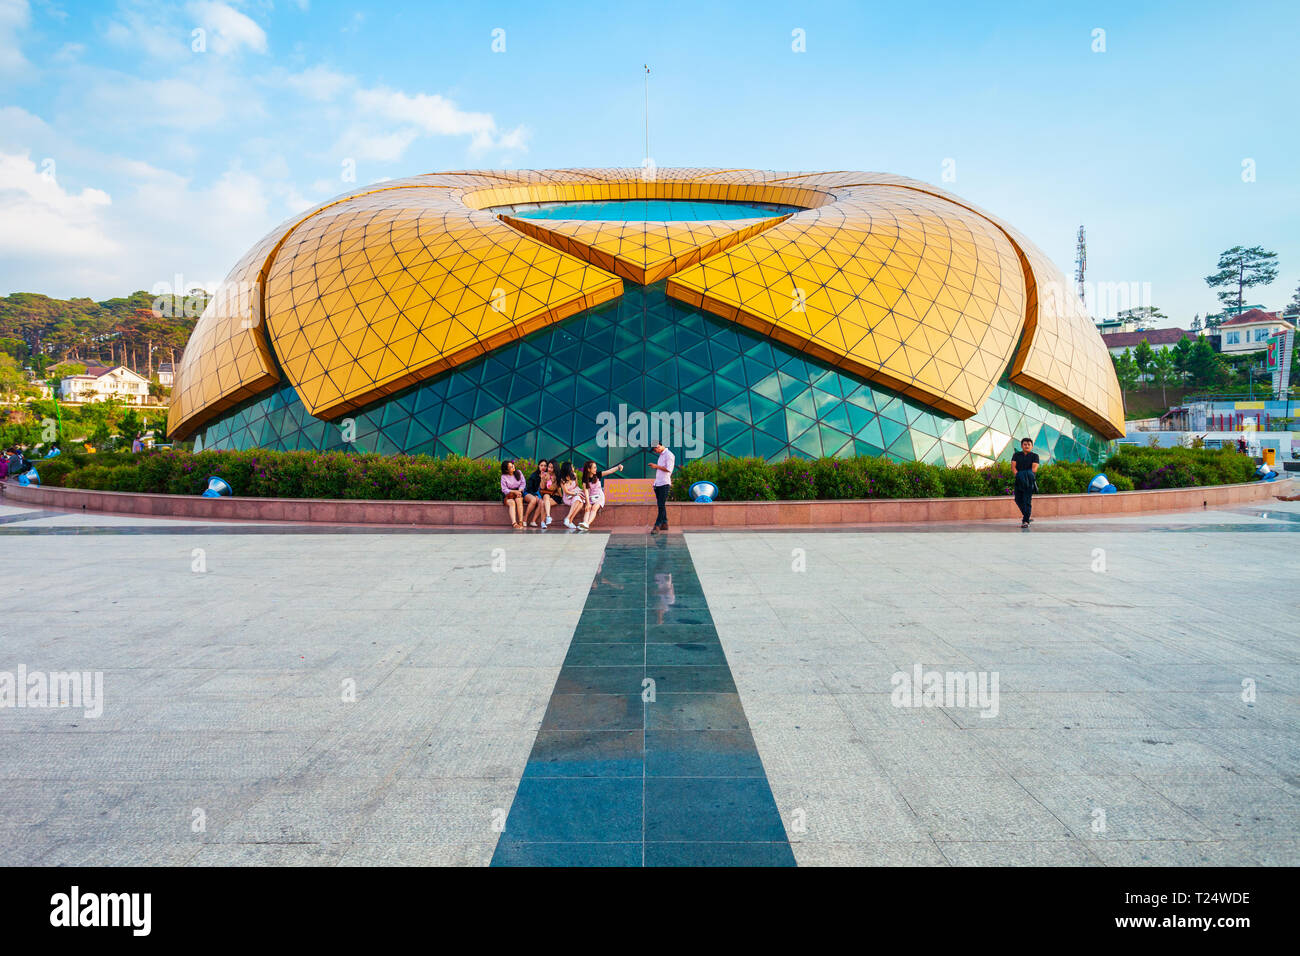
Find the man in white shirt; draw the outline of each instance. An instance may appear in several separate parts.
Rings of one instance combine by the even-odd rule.
[[[666,501],[671,488],[672,472],[675,466],[675,456],[660,442],[656,441],[652,449],[658,456],[658,461],[650,465],[656,472],[653,483],[658,509],[657,519],[651,533],[668,532],[668,522],[666,508]]]

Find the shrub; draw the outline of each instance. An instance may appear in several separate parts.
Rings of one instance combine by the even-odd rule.
[[[813,490],[811,497],[824,500],[835,500],[874,497],[875,486],[867,467],[863,466],[864,458],[821,458],[810,462]]]
[[[1059,462],[1040,467],[1037,475],[1039,492],[1046,494],[1058,494],[1083,493],[1087,491],[1090,480],[1097,472],[1095,466],[1073,462]]]
[[[1157,468],[1146,477],[1140,486],[1141,489],[1178,488],[1196,486],[1196,476],[1190,464],[1183,461],[1173,461]]]
[[[105,490],[110,469],[100,465],[89,465],[68,474],[65,481],[67,487],[88,490]]]
[[[35,467],[42,485],[59,486],[63,485],[68,474],[78,467],[72,460],[64,460],[67,456],[60,457],[48,460],[39,460],[33,463]]]
[[[931,465],[920,462],[905,462],[901,467],[903,473],[902,478],[905,490],[903,497],[916,498],[942,497],[945,491],[939,474],[944,470],[942,466]]]
[[[773,484],[778,500],[811,500],[817,497],[816,481],[813,476],[814,462],[800,458],[789,458],[772,465]]]
[[[987,496],[992,493],[987,470],[976,469],[972,466],[960,466],[960,467],[942,470],[939,476],[943,486],[943,497],[978,497]]]
[[[1254,461],[1231,448],[1213,449],[1176,447],[1167,449],[1153,449],[1124,446],[1100,467],[1114,482],[1117,475],[1124,475],[1131,479],[1137,488],[1187,487],[1198,485],[1241,483],[1250,482],[1256,478]]]
[[[989,494],[994,496],[1003,495],[1012,495],[1014,491],[1014,473],[1010,462],[1004,461],[998,461],[982,470],[986,472],[986,476],[989,483]]]
[[[716,482],[721,500],[738,501],[755,501],[776,500],[777,496],[774,485],[771,466],[761,458],[751,457],[723,459],[716,466]]]

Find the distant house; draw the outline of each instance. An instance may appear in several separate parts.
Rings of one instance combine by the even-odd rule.
[[[158,366],[157,375],[161,386],[169,388],[173,387],[174,377],[174,371],[172,363],[163,363]]]
[[[1096,320],[1095,324],[1098,330],[1103,336],[1118,333],[1140,331],[1141,327],[1140,323],[1131,317],[1117,317],[1113,318]]]
[[[1245,312],[1223,321],[1218,330],[1221,337],[1221,352],[1225,354],[1236,354],[1266,349],[1268,339],[1279,332],[1295,328],[1277,312],[1267,312],[1260,309],[1251,309]]]
[[[115,367],[89,366],[84,374],[65,377],[60,381],[60,393],[63,400],[71,402],[93,402],[116,399],[128,404],[145,404],[149,397],[149,381],[124,366]]]
[[[1102,334],[1102,339],[1111,355],[1120,356],[1127,349],[1134,349],[1145,339],[1153,349],[1157,351],[1172,348],[1182,339],[1196,339],[1196,334],[1179,328],[1141,330],[1107,333]]]
[[[41,399],[49,399],[53,397],[53,393],[51,387],[44,381],[34,376],[34,374],[28,369],[26,384],[28,388],[33,389],[37,392],[37,397]]]

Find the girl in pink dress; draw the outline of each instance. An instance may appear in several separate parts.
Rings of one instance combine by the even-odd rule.
[[[587,502],[587,511],[585,520],[578,525],[583,530],[589,530],[590,526],[605,503],[605,499],[601,479],[606,476],[624,470],[621,464],[609,469],[601,471],[595,461],[588,461],[583,465],[582,480],[582,487],[585,493]]]

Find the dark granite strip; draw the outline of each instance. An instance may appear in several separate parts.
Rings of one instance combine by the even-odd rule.
[[[614,535],[609,540],[493,858],[493,866],[792,866],[794,858],[689,552],[681,536]]]
[[[64,512],[53,511],[32,511],[19,514],[0,516],[0,525],[58,516]]]

